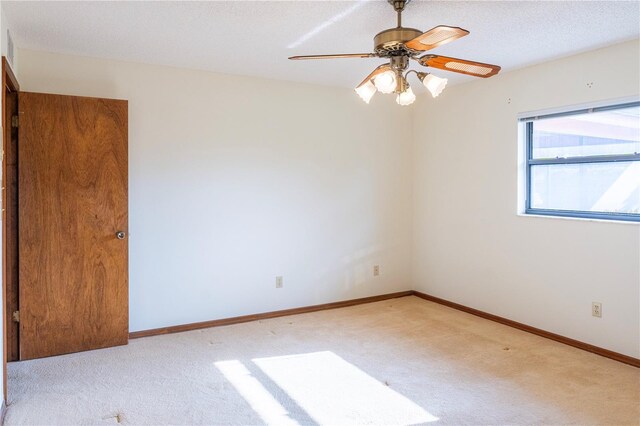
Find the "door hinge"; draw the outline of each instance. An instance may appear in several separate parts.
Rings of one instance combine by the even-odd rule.
[[[13,115],[11,119],[11,126],[14,128],[18,128],[19,124],[19,120],[18,115]]]
[[[14,322],[19,323],[20,321],[20,312],[18,311],[14,311],[12,314],[12,318]]]

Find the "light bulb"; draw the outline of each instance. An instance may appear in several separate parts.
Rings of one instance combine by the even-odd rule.
[[[367,81],[367,82],[355,88],[356,93],[360,96],[363,101],[368,104],[373,96],[376,92],[376,87],[371,81]]]
[[[407,89],[403,92],[397,95],[396,101],[399,105],[406,106],[411,104],[415,101],[416,97],[411,88],[412,87],[407,87]]]
[[[446,78],[442,78],[435,76],[431,74],[427,74],[422,80],[422,82],[426,88],[427,88],[434,98],[438,96],[444,89],[448,81]]]
[[[396,76],[394,72],[389,70],[377,75],[374,79],[375,86],[381,93],[386,94],[392,93],[396,87]]]

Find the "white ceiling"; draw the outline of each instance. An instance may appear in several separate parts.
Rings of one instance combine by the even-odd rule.
[[[287,56],[304,54],[355,53],[370,52],[376,32],[395,26],[395,13],[387,1],[362,0],[358,1],[257,1],[173,2],[29,2],[1,1],[16,47],[22,48],[157,64],[336,86],[355,87],[376,65],[383,63],[381,59],[342,59],[318,61],[288,61]],[[468,36],[431,52],[501,65],[504,71],[640,37],[640,1],[423,1],[415,0],[405,9],[403,25],[425,30],[441,24],[463,27],[472,33]],[[448,77],[452,83],[473,78],[438,70],[435,74]]]

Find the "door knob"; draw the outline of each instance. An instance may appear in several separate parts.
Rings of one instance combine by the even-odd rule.
[[[120,231],[116,232],[116,237],[120,240],[121,240],[125,239],[126,233],[123,231]]]

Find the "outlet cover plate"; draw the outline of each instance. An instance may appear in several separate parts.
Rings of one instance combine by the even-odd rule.
[[[602,304],[598,302],[592,302],[592,316],[600,318],[602,317]]]

